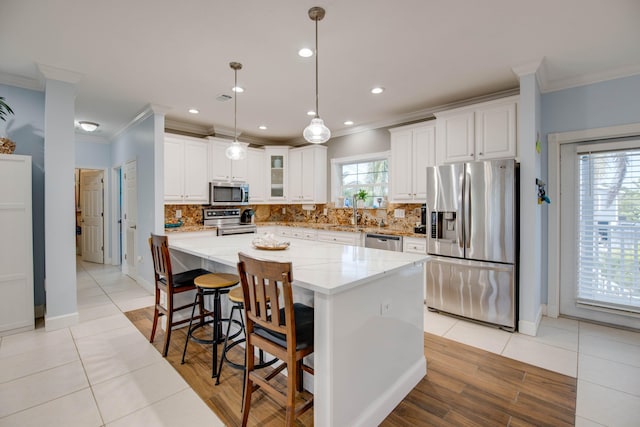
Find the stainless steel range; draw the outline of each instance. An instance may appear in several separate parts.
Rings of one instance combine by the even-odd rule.
[[[205,226],[213,226],[217,227],[217,235],[244,234],[257,232],[257,227],[251,223],[241,223],[240,218],[241,218],[240,209],[238,208],[203,208],[203,222]]]

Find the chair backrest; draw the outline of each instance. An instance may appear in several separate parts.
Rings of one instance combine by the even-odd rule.
[[[287,335],[287,345],[295,344],[296,333],[292,291],[292,262],[278,262],[253,258],[243,253],[239,253],[238,271],[243,290],[245,311],[248,325],[247,334],[253,330],[248,326],[254,323],[269,330]],[[284,308],[282,314],[280,308]]]
[[[166,236],[151,234],[151,238],[150,236],[149,241],[154,267],[154,272],[156,287],[160,285],[166,285],[169,289],[170,292],[173,287],[171,282],[172,280],[172,270],[168,244],[168,239]]]

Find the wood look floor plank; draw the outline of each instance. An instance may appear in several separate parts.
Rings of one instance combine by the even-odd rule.
[[[566,426],[574,424],[575,414],[576,379],[546,370],[433,335],[425,333],[425,354],[429,372],[382,423],[382,427],[461,426]],[[243,371],[224,365],[219,386],[211,376],[211,346],[189,342],[185,364],[179,363],[186,337],[184,329],[173,331],[167,360],[227,426],[239,426]],[[259,390],[253,394],[249,426],[283,426],[285,412],[283,407]],[[132,323],[146,336],[150,334],[153,310],[149,307],[125,313]],[[313,408],[296,421],[296,426],[313,426]],[[154,346],[160,353],[165,335],[158,328]],[[243,360],[243,349],[235,346],[229,356],[237,361]],[[300,402],[313,397],[305,392],[298,397]],[[283,375],[277,377],[279,384],[286,385]]]

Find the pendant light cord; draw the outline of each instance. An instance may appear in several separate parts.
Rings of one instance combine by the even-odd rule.
[[[319,103],[318,99],[319,97],[318,68],[318,19],[316,16],[315,23],[315,71],[316,83],[316,113],[315,117],[319,119]]]
[[[234,87],[235,91],[234,100],[234,141],[237,142],[237,98],[238,94],[237,77],[237,68],[234,68]]]

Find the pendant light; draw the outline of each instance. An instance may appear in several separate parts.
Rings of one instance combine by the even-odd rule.
[[[238,87],[237,82],[237,71],[242,69],[242,64],[237,62],[230,62],[229,65],[234,71],[234,88],[235,92],[234,99],[234,140],[229,147],[225,150],[226,157],[232,160],[241,160],[246,158],[247,149],[237,141],[237,98],[239,91],[235,90]]]
[[[315,22],[315,67],[316,87],[315,91],[316,97],[315,117],[312,119],[310,124],[304,130],[303,135],[305,140],[311,143],[323,143],[329,140],[331,136],[331,132],[328,127],[325,126],[323,120],[319,117],[318,100],[318,22],[324,18],[325,14],[325,10],[320,7],[312,7],[308,12],[309,17]]]

